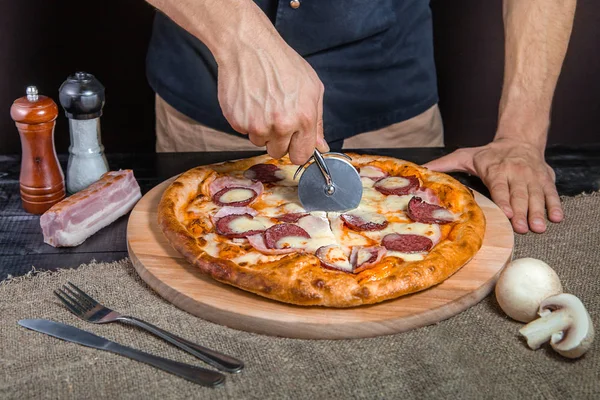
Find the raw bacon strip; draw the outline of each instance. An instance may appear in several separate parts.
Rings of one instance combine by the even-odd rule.
[[[429,251],[433,246],[432,240],[424,236],[412,234],[399,234],[393,233],[385,236],[382,240],[382,245],[388,250],[406,253],[421,252]]]
[[[364,177],[369,178],[375,181],[378,181],[388,176],[386,172],[379,168],[374,166],[365,166],[360,168],[359,173],[360,177]]]
[[[279,175],[275,173],[281,170],[276,165],[270,164],[256,164],[251,167],[244,172],[244,177],[251,180],[255,181],[259,181],[263,183],[272,183],[280,181],[284,179]]]
[[[266,246],[271,249],[280,249],[286,247],[294,247],[292,246],[283,246],[279,245],[280,241],[285,238],[304,238],[309,239],[310,235],[303,229],[298,226],[292,224],[284,223],[271,226],[270,228],[266,230],[264,234]]]
[[[374,213],[363,213],[362,215],[358,215],[350,213],[342,214],[340,217],[349,228],[358,231],[376,231],[384,229],[388,225],[388,221],[384,217]]]
[[[298,222],[298,220],[310,214],[306,213],[288,213],[277,217],[274,217],[279,221],[287,223],[294,223]]]
[[[351,253],[350,258],[350,262],[353,268],[353,273],[358,273],[375,265],[382,259],[386,252],[386,248],[382,246],[365,247],[361,246],[354,246]]]
[[[258,198],[263,192],[264,188],[261,182],[254,182],[250,180],[246,179],[229,177],[230,176],[226,176],[215,179],[209,186],[209,190],[211,198],[217,193],[226,188],[246,188],[250,189],[254,191]]]
[[[215,194],[212,198],[213,202],[221,206],[240,207],[244,207],[248,205],[254,201],[257,197],[257,193],[253,189],[242,187],[228,187],[221,190]]]
[[[267,248],[265,242],[263,234],[258,234],[256,235],[252,235],[247,237],[248,241],[252,247],[264,254],[270,255],[274,255],[287,254],[302,251],[302,249],[292,248],[277,249],[273,249]]]
[[[315,253],[315,255],[320,261],[322,266],[329,269],[340,270],[346,272],[352,272],[353,268],[347,256],[341,247],[337,245],[328,245],[320,247]]]
[[[259,222],[253,220],[253,216],[249,214],[244,214],[240,215],[232,214],[219,219],[216,224],[216,231],[221,235],[230,238],[241,238],[262,233],[266,227]]]
[[[65,247],[76,246],[82,243],[90,236],[130,211],[141,197],[141,192],[132,170],[108,171],[99,180],[88,187],[56,204],[43,214],[40,219],[40,224],[43,232],[44,242],[55,247]]]
[[[446,209],[442,207],[424,202],[420,197],[412,197],[408,204],[407,215],[414,221],[429,224],[444,224],[452,222],[454,219],[454,215]]]
[[[419,188],[420,184],[418,178],[414,176],[407,176],[405,177],[395,176],[380,179],[374,186],[374,188],[383,194],[388,195],[396,195],[400,196],[409,194]]]

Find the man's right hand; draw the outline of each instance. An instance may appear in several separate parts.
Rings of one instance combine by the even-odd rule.
[[[251,142],[258,146],[266,146],[268,153],[275,158],[280,158],[289,153],[291,161],[296,164],[302,164],[311,156],[315,147],[324,153],[329,148],[323,137],[323,84],[311,66],[283,40],[262,10],[252,0],[147,0],[182,27],[202,41],[211,51],[218,64],[218,98],[224,116],[236,131],[248,135]]]
[[[219,60],[218,79],[219,102],[224,116],[236,131],[248,135],[251,142],[258,146],[266,146],[268,154],[277,159],[288,153],[293,164],[302,164],[311,156],[315,147],[323,152],[329,150],[323,136],[323,84],[310,65],[281,39],[272,38],[273,44],[256,43],[256,38],[240,38],[226,58]]]

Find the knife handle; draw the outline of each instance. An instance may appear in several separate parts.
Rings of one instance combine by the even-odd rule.
[[[202,360],[210,365],[227,372],[234,373],[240,372],[244,368],[244,363],[237,359],[194,343],[184,339],[144,321],[133,317],[123,316],[118,318],[119,321],[129,323],[144,329]]]
[[[225,380],[225,376],[218,372],[174,361],[153,355],[125,346],[113,342],[102,348],[108,351],[130,358],[137,361],[145,363],[193,382],[210,387],[215,387],[221,385]]]

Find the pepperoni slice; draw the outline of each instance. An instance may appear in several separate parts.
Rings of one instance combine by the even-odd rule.
[[[404,177],[398,176],[394,176],[380,179],[374,186],[374,188],[383,194],[388,195],[398,195],[398,196],[410,194],[410,193],[419,188],[420,184],[418,178],[415,176],[408,176]]]
[[[454,215],[446,209],[437,205],[431,204],[424,201],[419,197],[412,197],[409,202],[406,213],[413,221],[429,224],[444,224],[452,222],[454,219]]]
[[[382,246],[365,247],[363,246],[354,246],[351,253],[350,258],[350,263],[352,264],[354,273],[358,273],[375,265],[382,259],[386,252],[386,248]]]
[[[388,176],[388,174],[380,168],[378,167],[367,165],[368,166],[361,167],[359,171],[360,178],[361,177],[369,178],[375,181],[378,181]]]
[[[247,188],[253,190],[259,197],[263,192],[264,188],[261,182],[254,182],[248,179],[229,177],[231,176],[224,176],[218,178],[211,182],[209,186],[209,191],[212,198],[216,193],[217,193],[225,188]]]
[[[341,247],[337,245],[328,245],[320,247],[315,253],[315,256],[320,260],[321,266],[328,269],[339,270],[346,272],[352,272],[353,268],[347,256]]]
[[[228,187],[221,190],[215,194],[212,198],[213,202],[221,206],[240,207],[245,207],[256,199],[257,193],[253,190],[249,188],[245,187]]]
[[[310,214],[307,213],[288,213],[274,218],[282,222],[289,223],[294,223],[298,222],[298,220]]]
[[[382,245],[388,250],[396,251],[406,253],[420,252],[429,251],[433,246],[432,240],[424,236],[412,234],[399,234],[393,233],[385,236],[382,241]]]
[[[283,178],[275,173],[281,169],[275,165],[271,164],[255,164],[244,172],[244,177],[248,179],[255,181],[259,181],[263,183],[270,183],[277,182],[283,180]]]
[[[219,219],[216,224],[216,230],[218,234],[230,238],[243,238],[247,236],[258,234],[264,231],[265,228],[263,224],[258,221],[254,221],[252,215],[248,214],[232,214],[227,216],[226,216]]]
[[[298,226],[292,224],[286,223],[273,225],[265,231],[264,236],[266,247],[272,249],[279,249],[283,248],[294,247],[293,245],[283,246],[279,243],[281,239],[288,238],[293,238],[297,237],[310,239],[310,235],[303,229]]]
[[[361,213],[362,215],[349,213],[347,214],[342,214],[340,217],[349,228],[356,231],[375,231],[384,229],[388,225],[388,221],[382,216],[378,214],[372,213]]]

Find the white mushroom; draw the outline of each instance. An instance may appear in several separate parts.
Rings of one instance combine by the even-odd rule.
[[[535,350],[549,340],[553,349],[564,357],[575,358],[582,356],[589,348],[594,338],[593,324],[589,315],[581,301],[574,295],[564,293],[546,299],[541,303],[539,313],[541,317],[520,329],[519,333],[525,337],[530,348]]]
[[[495,294],[498,302],[503,311],[510,317],[518,321],[525,322],[529,322],[537,318],[537,312],[542,301],[548,297],[561,293],[563,291],[561,283],[558,276],[552,268],[542,261],[534,258],[523,258],[512,261],[501,274],[496,285]]]

